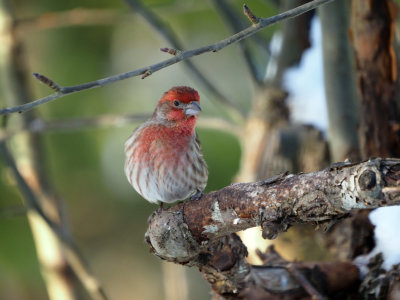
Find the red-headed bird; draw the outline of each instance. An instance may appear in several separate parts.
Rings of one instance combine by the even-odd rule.
[[[164,93],[157,105],[153,114],[147,121],[135,129],[125,144],[125,173],[129,182],[140,195],[151,203],[170,203],[190,197],[195,199],[200,197],[207,183],[208,175],[208,168],[203,156],[199,139],[195,130],[195,126],[200,110],[200,98],[198,92],[192,88],[184,86],[177,86]]]

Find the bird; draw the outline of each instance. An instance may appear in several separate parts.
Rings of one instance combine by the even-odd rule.
[[[200,199],[207,184],[208,178],[208,168],[203,155],[200,143],[195,127],[198,116],[201,111],[199,94],[195,89],[185,86],[175,86],[163,94],[156,107],[153,114],[149,119],[134,130],[125,143],[125,160],[124,171],[129,182],[136,191],[145,199],[151,203],[160,204],[161,210],[164,203],[171,203],[189,198],[193,200]]]

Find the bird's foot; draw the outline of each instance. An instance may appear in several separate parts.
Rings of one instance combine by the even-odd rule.
[[[203,191],[202,191],[198,189],[197,189],[196,193],[190,197],[190,200],[197,200],[201,199],[201,198],[203,195]]]
[[[163,212],[164,208],[163,209],[164,202],[160,202],[160,204],[156,212],[158,213],[156,214],[161,214]]]

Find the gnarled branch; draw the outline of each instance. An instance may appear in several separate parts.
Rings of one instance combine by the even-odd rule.
[[[287,230],[294,223],[310,223],[329,221],[341,218],[353,209],[372,209],[380,206],[400,204],[400,159],[382,159],[378,158],[360,163],[346,163],[334,165],[322,171],[298,175],[278,176],[269,180],[251,183],[238,183],[207,194],[197,201],[190,201],[182,203],[163,211],[154,213],[150,219],[146,237],[155,254],[163,259],[179,263],[189,264],[201,256],[210,243],[228,234],[251,227],[262,225],[264,238],[275,238],[279,233]]]

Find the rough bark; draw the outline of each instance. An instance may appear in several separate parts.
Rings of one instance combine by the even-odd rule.
[[[168,209],[156,212],[151,216],[146,237],[156,255],[167,260],[186,264],[200,255],[202,251],[211,241],[246,228],[262,225],[264,238],[275,238],[279,233],[288,229],[292,224],[301,223],[312,223],[336,220],[344,216],[354,209],[369,209],[381,206],[400,204],[400,159],[379,159],[379,158],[356,164],[339,164],[318,172],[296,175],[280,176],[268,180],[251,183],[241,183],[233,184],[220,190],[206,194],[200,200],[181,203]]]
[[[347,6],[347,0],[337,0],[317,9],[321,21],[323,44],[323,59],[325,90],[328,112],[329,127],[328,131],[331,160],[335,162],[347,159],[354,161],[359,159],[359,154],[357,132],[358,112],[353,63],[351,59],[351,50],[348,35],[348,28],[349,24]]]
[[[321,299],[326,296],[357,293],[358,283],[358,269],[349,262],[283,264],[281,259],[268,255],[261,255],[264,266],[253,266],[246,262],[247,250],[240,239],[233,233],[254,226],[262,226],[264,238],[274,238],[293,224],[331,222],[344,217],[354,210],[375,208],[381,206],[400,204],[400,159],[377,159],[358,163],[348,163],[336,164],[324,170],[312,173],[296,175],[282,175],[265,181],[233,184],[220,190],[204,195],[200,200],[184,202],[164,210],[158,210],[150,217],[146,238],[154,254],[165,260],[189,266],[197,266],[211,285],[216,296],[226,299]]]
[[[351,293],[358,282],[358,268],[348,262],[333,263],[321,262],[299,263],[290,263],[281,258],[271,246],[266,253],[258,253],[263,262],[262,266],[256,266],[248,264],[245,259],[246,249],[239,239],[235,234],[231,234],[209,245],[205,254],[194,263],[202,273],[205,279],[211,284],[215,299],[268,299],[272,300],[295,299],[323,299],[323,296],[333,297]]]
[[[367,158],[373,156],[400,157],[400,135],[395,133],[393,126],[399,123],[399,116],[396,116],[396,107],[395,94],[397,75],[396,59],[393,45],[395,12],[394,3],[389,0],[353,0],[351,10],[351,35],[355,53],[358,88],[360,96],[360,124],[358,133],[362,158]]]

